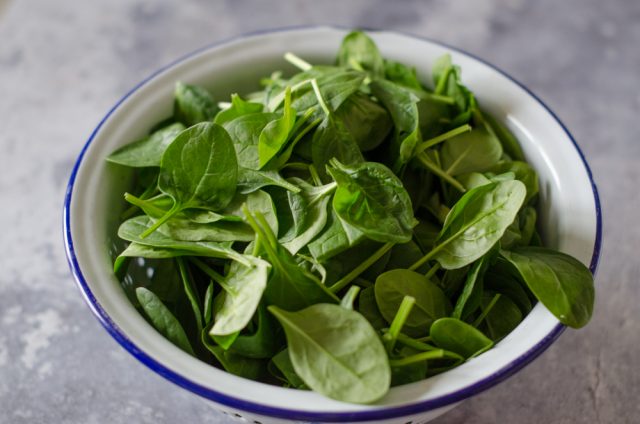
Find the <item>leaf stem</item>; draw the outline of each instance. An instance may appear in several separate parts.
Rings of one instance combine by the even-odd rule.
[[[311,82],[314,92],[317,98],[319,104],[323,110],[326,116],[329,116],[331,113],[330,109],[329,109],[324,100],[321,93],[316,79],[312,79]]]
[[[422,142],[415,150],[415,154],[419,154],[425,150],[445,141],[456,136],[472,130],[472,128],[469,124],[465,124],[458,127],[439,135],[428,140]]]
[[[429,279],[430,280],[436,272],[440,269],[440,265],[439,262],[436,262],[425,274],[425,278]]]
[[[302,70],[302,71],[306,71],[312,68],[312,65],[291,52],[286,52],[284,55],[284,59],[296,67]]]
[[[393,247],[395,243],[389,242],[381,247],[368,258],[344,276],[337,282],[328,289],[333,293],[336,293],[347,285],[372,265],[379,259],[389,250]]]
[[[495,305],[501,296],[501,294],[497,293],[492,299],[485,309],[484,307],[482,311],[482,312],[478,317],[473,323],[472,326],[477,328],[486,317],[491,310]]]
[[[429,252],[409,267],[408,270],[414,271],[422,265],[428,261],[440,250],[442,245],[437,245]]]
[[[193,257],[189,257],[189,261],[195,265],[217,283],[221,285],[224,284],[225,277],[220,274],[214,270],[208,265],[203,261],[197,258],[192,256]]]
[[[347,309],[353,310],[353,304],[360,290],[359,286],[354,285],[349,288],[348,292],[344,295],[342,299],[341,298],[340,306]]]
[[[171,209],[167,212],[150,227],[142,233],[138,236],[143,239],[150,235],[163,224],[176,214],[182,210],[183,206],[179,203],[174,201],[174,204]]]
[[[388,331],[383,337],[386,349],[389,353],[393,352],[394,347],[399,334],[407,319],[415,303],[415,298],[411,296],[405,295],[399,307]]]
[[[424,351],[429,351],[439,349],[434,346],[428,344],[412,338],[400,332],[397,336],[397,342],[417,350]]]
[[[314,185],[318,186],[322,186],[322,182],[318,173],[314,165],[313,164],[309,164],[308,166],[308,170],[314,183]]]
[[[443,349],[437,349],[423,352],[403,358],[399,359],[393,359],[389,360],[389,364],[393,367],[399,367],[409,365],[414,363],[421,362],[432,359],[450,358],[451,359],[464,360],[461,356],[453,352],[450,352]]]
[[[435,174],[441,178],[446,181],[462,193],[467,192],[463,185],[453,177],[448,174],[431,162],[425,154],[424,152],[417,155],[418,160],[428,169]]]

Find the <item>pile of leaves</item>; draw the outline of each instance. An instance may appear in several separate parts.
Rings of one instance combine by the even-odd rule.
[[[592,275],[584,265],[568,255],[543,247],[536,228],[537,174],[526,162],[517,140],[506,128],[480,109],[472,92],[462,84],[460,70],[447,55],[434,62],[431,89],[423,84],[412,67],[383,58],[373,41],[362,32],[352,32],[343,40],[334,66],[312,65],[290,53],[284,57],[301,70],[287,79],[279,71],[262,80],[263,90],[243,96],[233,94],[229,103],[217,104],[203,87],[177,83],[174,115],[151,130],[149,136],[122,147],[106,159],[113,163],[135,168],[135,179],[117,235],[127,244],[115,261],[115,270],[132,301],[159,332],[184,351],[239,376],[318,392],[346,402],[368,403],[378,400],[393,386],[413,382],[450,369],[486,351],[512,331],[539,300],[564,324],[581,328],[592,314],[594,295]]]

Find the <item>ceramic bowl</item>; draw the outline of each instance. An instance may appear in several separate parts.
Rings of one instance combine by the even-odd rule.
[[[257,88],[257,80],[277,69],[291,70],[282,57],[289,50],[312,63],[331,63],[346,30],[326,27],[277,30],[242,36],[198,50],[159,70],[127,93],[106,115],[91,135],[79,156],[69,182],[64,209],[64,236],[71,270],[88,305],[107,331],[128,351],[152,370],[182,387],[210,400],[217,408],[235,417],[257,423],[298,421],[335,422],[421,423],[436,417],[460,402],[493,386],[515,373],[540,354],[561,334],[564,327],[539,303],[517,328],[491,350],[455,369],[423,381],[394,388],[375,405],[355,405],[331,400],[313,392],[276,387],[236,377],[188,355],[173,345],[151,327],[130,303],[112,271],[111,247],[121,205],[121,193],[130,185],[130,175],[116,171],[103,160],[114,149],[145,134],[153,125],[171,114],[174,83],[179,80],[206,86],[218,99],[227,99],[232,92],[247,93]],[[448,52],[463,70],[463,80],[474,92],[483,108],[492,113],[517,135],[528,160],[539,173],[540,183],[539,221],[546,244],[577,257],[595,272],[600,248],[601,222],[597,190],[584,157],[575,141],[554,113],[525,87],[492,65],[459,50],[433,41],[386,31],[372,31],[371,35],[385,57],[415,66],[421,79],[427,79],[434,59]]]

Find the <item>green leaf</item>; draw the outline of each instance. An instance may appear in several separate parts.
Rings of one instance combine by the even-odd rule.
[[[326,167],[330,160],[334,158],[346,165],[355,165],[364,161],[362,154],[351,134],[339,117],[330,112],[316,129],[311,142],[312,159],[314,165],[323,179],[328,179],[326,171]]]
[[[296,110],[291,107],[291,97],[289,89],[286,90],[284,106],[282,115],[270,122],[264,127],[259,136],[258,148],[259,168],[263,168],[267,163],[283,149],[295,124],[296,114]]]
[[[384,61],[374,41],[367,35],[360,31],[353,31],[343,38],[337,57],[337,66],[353,68],[357,70],[364,70],[369,72],[374,76],[384,77]]]
[[[416,70],[414,67],[410,67],[399,62],[388,60],[384,60],[385,74],[385,78],[390,81],[413,90],[423,90],[423,88],[417,77]]]
[[[178,82],[175,88],[175,94],[174,115],[176,120],[181,122],[188,127],[206,121],[210,121],[217,114],[218,109],[213,99],[207,90],[199,86],[186,84]]]
[[[273,357],[272,361],[288,382],[290,386],[298,389],[302,389],[307,388],[303,380],[296,373],[290,358],[289,354],[289,350],[285,348],[285,349],[280,352]]]
[[[259,146],[260,134],[269,123],[279,118],[279,114],[265,112],[263,113],[253,113],[240,116],[230,121],[224,123],[224,127],[228,132],[233,144],[237,157],[239,169],[256,170],[260,169]]]
[[[346,166],[336,161],[332,161],[334,167],[327,169],[338,185],[333,200],[333,207],[340,218],[359,230],[369,238],[381,242],[408,242],[411,238],[413,228],[416,222],[413,216],[413,210],[409,196],[399,179],[384,165],[374,162],[365,162],[352,166]]]
[[[390,386],[391,374],[386,352],[377,334],[365,318],[357,312],[329,304],[317,304],[297,312],[288,312],[273,306],[269,307],[270,312],[274,314],[284,328],[287,339],[290,358],[296,372],[310,388],[328,397],[342,401],[358,403],[368,403],[376,401],[386,394]]]
[[[411,91],[389,81],[383,80],[375,80],[370,85],[372,93],[382,104],[389,111],[395,127],[395,134],[394,141],[391,147],[391,152],[394,162],[393,169],[398,170],[412,158],[417,144],[421,140],[420,129],[420,123],[417,104],[420,99]]]
[[[273,186],[280,187],[292,192],[298,192],[301,190],[296,186],[288,182],[275,170],[263,170],[259,171],[247,168],[239,167],[238,172],[238,183],[237,190],[243,194],[247,194],[267,186]]]
[[[410,335],[418,337],[427,335],[430,327],[435,320],[450,315],[452,306],[440,288],[428,280],[424,275],[404,269],[395,269],[381,274],[375,281],[375,297],[380,312],[388,323],[392,322],[404,297],[409,296],[415,298],[415,304],[404,325],[403,331]]]
[[[531,199],[539,193],[539,187],[537,173],[531,166],[524,162],[514,161],[510,161],[506,162],[501,162],[494,165],[488,169],[486,174],[489,178],[508,172],[512,172],[515,174],[515,178],[524,183],[527,190],[527,194],[525,200],[525,204]]]
[[[159,167],[161,162],[162,155],[168,146],[176,137],[181,132],[186,128],[182,123],[175,123],[158,130],[144,138],[126,145],[118,149],[107,157],[107,161],[130,167]]]
[[[205,328],[201,334],[201,339],[204,346],[211,352],[226,371],[232,374],[252,380],[259,380],[265,373],[266,364],[264,360],[244,357],[233,352],[225,350],[223,348],[212,343],[209,333],[210,328]]]
[[[505,296],[500,296],[486,316],[484,321],[488,330],[488,333],[492,340],[497,341],[505,337],[519,325],[523,318],[522,312],[515,303]],[[487,308],[494,297],[494,293],[488,292],[482,297],[482,304],[483,310]]]
[[[375,290],[373,285],[362,290],[358,299],[358,306],[357,310],[367,319],[374,329],[379,330],[388,326],[387,322],[379,311],[375,298]]]
[[[166,338],[181,349],[189,354],[194,355],[194,353],[182,325],[153,292],[143,287],[136,288],[136,296],[146,315],[149,319],[156,330],[162,334]]]
[[[389,114],[385,109],[367,95],[360,92],[356,92],[344,101],[341,105],[335,112],[335,116],[342,122],[361,151],[364,152],[370,151],[382,144],[393,129],[393,123]]]
[[[501,250],[501,255],[511,263],[518,271],[522,279],[540,302],[565,325],[576,328],[580,328],[587,324],[592,315],[595,295],[593,277],[588,268],[575,258],[563,253],[544,248],[534,247],[522,247],[509,252]]]
[[[239,262],[234,262],[230,265],[229,270],[222,285],[224,292],[222,296],[221,306],[215,311],[214,324],[210,331],[210,335],[228,335],[241,330],[249,323],[255,312],[265,290],[271,265],[264,260],[246,255],[245,260],[251,264],[247,266]]]
[[[513,180],[487,184],[468,191],[453,207],[448,215],[434,248],[428,256],[439,261],[442,267],[446,269],[460,268],[473,262],[489,251],[502,236],[507,228],[514,220],[524,200],[526,193],[526,189],[523,183]]]
[[[482,172],[497,164],[502,156],[502,147],[496,138],[481,127],[454,137],[444,142],[440,152],[442,167],[448,175],[455,176],[471,172]]]
[[[275,319],[267,310],[265,306],[261,304],[257,310],[253,320],[255,330],[251,332],[244,331],[238,335],[229,349],[232,352],[248,358],[264,359],[273,358],[284,343],[284,338],[281,330]]]
[[[457,353],[467,358],[477,355],[487,350],[493,346],[493,342],[481,332],[472,326],[455,318],[441,318],[433,323],[431,327],[430,336],[434,343],[443,349]]]
[[[231,94],[231,105],[229,108],[219,111],[215,117],[214,123],[225,126],[224,124],[244,115],[263,112],[264,106],[259,103],[255,103],[243,100],[238,94]]]

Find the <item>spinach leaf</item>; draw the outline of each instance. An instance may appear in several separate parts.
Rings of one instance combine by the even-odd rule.
[[[288,182],[275,170],[262,170],[258,171],[250,168],[238,167],[238,183],[237,190],[243,194],[247,194],[267,186],[273,186],[280,187],[293,192],[297,192],[301,191],[298,187]]]
[[[493,342],[481,332],[472,326],[455,318],[441,318],[433,323],[431,327],[430,336],[435,344],[442,348],[459,354],[466,358],[476,356],[489,349],[493,346]]]
[[[592,314],[595,294],[593,277],[588,268],[575,258],[563,253],[540,247],[524,247],[510,251],[501,251],[501,255],[515,267],[522,279],[540,302],[564,324],[575,328],[579,328],[587,324]]]
[[[539,190],[538,179],[537,174],[533,168],[525,162],[515,161],[511,161],[507,162],[500,162],[487,169],[487,176],[491,178],[507,172],[514,172],[515,178],[524,183],[527,190],[527,194],[525,200],[526,203],[538,194]]]
[[[371,38],[361,31],[353,31],[344,37],[338,52],[337,59],[338,66],[356,69],[362,71],[362,70],[370,72],[373,76],[380,77],[384,76],[385,68],[384,61],[376,45]]]
[[[420,99],[411,91],[389,81],[383,80],[376,80],[371,83],[370,87],[373,94],[389,112],[394,123],[395,133],[394,140],[391,146],[391,153],[393,160],[393,168],[396,172],[413,157],[415,148],[418,142],[421,141],[420,128],[420,123],[417,104]]]
[[[404,325],[403,332],[418,337],[427,335],[430,327],[435,320],[450,315],[452,308],[450,302],[439,287],[428,280],[424,275],[404,269],[398,269],[384,272],[375,281],[375,298],[380,312],[388,323],[392,322],[401,303],[405,296],[415,297],[415,304]]]
[[[284,343],[284,338],[274,318],[268,311],[264,305],[260,305],[258,308],[254,317],[255,329],[253,332],[245,332],[246,330],[239,334],[229,348],[230,351],[247,358],[266,359],[273,358]]]
[[[259,137],[258,146],[259,168],[263,168],[284,146],[287,141],[295,123],[296,110],[291,107],[291,94],[289,88],[286,88],[284,106],[282,116],[268,123],[261,131]]]
[[[430,258],[438,260],[442,267],[446,269],[460,268],[473,262],[489,251],[502,236],[507,227],[512,223],[524,200],[526,189],[522,182],[515,180],[492,183],[480,186],[469,191],[455,204],[448,215],[434,247],[423,259],[412,266],[413,269]]]
[[[107,161],[130,167],[159,167],[161,162],[162,155],[168,146],[176,137],[181,132],[186,128],[182,123],[175,123],[157,130],[150,135],[142,139],[124,146],[118,149],[107,157]]]
[[[500,296],[487,314],[484,320],[488,333],[492,340],[497,341],[502,339],[512,331],[519,325],[523,318],[522,312],[515,303],[505,296]],[[494,296],[493,292],[486,292],[482,298],[482,308],[487,309]]]
[[[239,169],[254,170],[260,169],[259,146],[260,135],[264,129],[272,122],[279,118],[278,114],[265,112],[263,113],[254,113],[242,115],[230,121],[224,123],[224,127],[233,142],[233,146],[236,152]]]
[[[328,216],[324,231],[319,236],[309,243],[307,247],[314,258],[321,262],[325,261],[343,252],[351,247],[357,245],[365,239],[364,234],[360,231],[340,218],[332,207]]]
[[[358,299],[358,306],[357,310],[367,319],[374,329],[379,330],[387,326],[387,322],[379,311],[375,298],[375,290],[373,285],[362,290]]]
[[[495,255],[498,252],[494,249],[472,264],[468,274],[467,275],[465,284],[461,293],[456,302],[452,316],[454,318],[461,319],[465,319],[479,307],[481,302],[483,290],[483,281],[484,275]]]
[[[181,133],[163,153],[158,185],[159,189],[173,199],[174,203],[173,207],[149,229],[142,234],[143,239],[178,212],[191,207],[204,207],[216,210],[224,208],[232,199],[235,193],[237,182],[237,162],[233,145],[226,131],[220,126],[210,123],[202,123],[193,126]]]
[[[377,400],[386,394],[390,386],[391,374],[386,352],[375,331],[364,317],[357,312],[329,304],[316,304],[297,312],[289,312],[273,306],[269,307],[270,312],[274,314],[283,327],[287,338],[289,354],[296,373],[310,388],[331,398],[354,403],[369,403]]]
[[[338,185],[333,200],[333,208],[342,219],[365,234],[370,239],[382,242],[408,242],[411,238],[415,220],[410,198],[399,179],[386,167],[380,163],[366,162],[352,166],[346,166],[335,160],[331,162],[334,167],[327,169]]]
[[[224,124],[244,115],[263,112],[263,105],[261,104],[243,100],[238,94],[231,94],[231,105],[229,108],[219,111],[215,117],[214,123],[225,126]]]
[[[244,357],[235,353],[224,349],[220,346],[215,345],[211,340],[209,334],[210,328],[205,328],[201,334],[201,339],[204,346],[212,353],[223,368],[230,373],[242,377],[254,380],[259,380],[265,373],[266,364],[264,360]]]
[[[298,193],[288,192],[289,206],[292,212],[293,226],[290,232],[283,237],[282,242],[283,246],[293,254],[297,253],[301,249],[320,233],[325,226],[328,214],[327,209],[333,191],[336,186],[331,184],[319,187],[311,186],[301,181],[297,184],[302,190]]]
[[[194,355],[191,345],[181,324],[153,292],[147,289],[139,286],[136,290],[136,296],[146,315],[149,319],[156,330],[178,347],[189,354]]]
[[[365,152],[373,150],[383,143],[392,130],[393,126],[389,113],[381,106],[367,95],[360,92],[356,92],[346,99],[335,112],[335,117],[342,122],[361,151]]]
[[[338,116],[332,113],[328,113],[317,128],[312,139],[312,157],[313,163],[321,176],[326,180],[328,177],[325,169],[330,160],[334,158],[347,165],[354,165],[364,161],[361,151],[352,136]]]
[[[386,79],[399,85],[415,90],[424,90],[417,76],[415,67],[410,67],[402,63],[390,60],[384,60],[385,76]]]
[[[442,166],[446,173],[452,176],[473,172],[482,172],[497,164],[502,156],[502,147],[498,140],[481,127],[449,139],[443,143],[440,156],[442,161]]]
[[[206,121],[210,121],[217,114],[218,109],[213,99],[208,91],[202,87],[178,82],[175,88],[174,116],[177,121],[181,122],[188,127]]]
[[[304,382],[297,374],[294,368],[289,355],[289,351],[286,347],[285,349],[278,353],[272,359],[273,363],[286,379],[290,386],[296,388],[301,389],[308,388]]]
[[[229,271],[224,280],[219,282],[223,289],[221,305],[215,312],[214,324],[210,331],[210,335],[228,335],[241,330],[249,323],[255,312],[265,290],[271,265],[264,260],[246,255],[245,260],[251,264],[247,266],[239,262],[234,262],[229,266]]]

